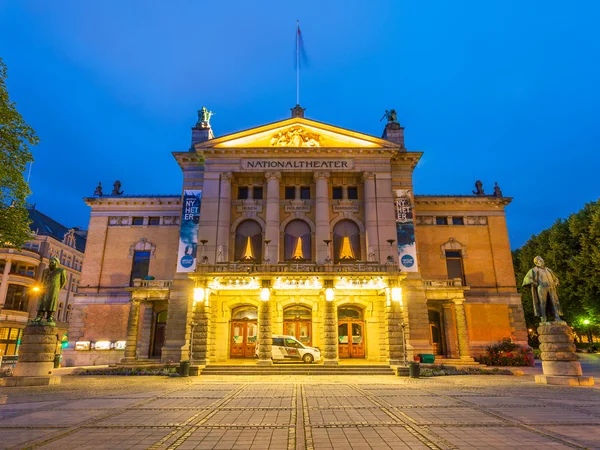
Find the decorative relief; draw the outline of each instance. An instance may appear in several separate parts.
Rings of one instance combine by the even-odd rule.
[[[434,216],[417,216],[416,219],[416,224],[419,225],[432,225],[435,223]]]
[[[163,219],[163,224],[166,225],[179,225],[179,221],[180,217],[178,216],[164,216]]]
[[[487,217],[485,216],[466,216],[465,219],[465,224],[468,225],[487,225]]]
[[[460,251],[463,258],[467,258],[467,246],[464,244],[456,240],[455,238],[451,237],[448,241],[440,245],[441,253],[441,258],[446,258],[446,251]]]
[[[150,242],[145,238],[141,238],[139,241],[132,245],[130,247],[128,258],[132,259],[136,251],[150,251],[151,258],[155,258],[155,254],[156,246]]]
[[[286,130],[278,132],[272,136],[270,143],[271,146],[282,147],[321,147],[321,136],[318,134],[310,132],[298,126],[294,126]]]
[[[130,217],[128,216],[110,216],[109,219],[109,226],[126,226],[130,224],[129,221]]]

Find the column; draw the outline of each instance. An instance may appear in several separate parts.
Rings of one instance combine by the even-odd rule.
[[[404,361],[404,348],[403,335],[402,337],[403,330],[401,326],[402,320],[402,311],[399,302],[391,301],[388,307],[386,305],[388,343],[388,363],[391,365],[401,365]]]
[[[445,344],[445,353],[448,358],[458,358],[457,338],[456,333],[457,328],[453,316],[453,304],[449,302],[442,303],[442,315]]]
[[[232,172],[226,172],[220,175],[219,213],[217,228],[217,247],[222,246],[225,261],[229,261],[229,246],[231,222],[231,186]]]
[[[467,326],[464,304],[464,298],[457,299],[453,299],[454,303],[456,316],[457,333],[458,341],[458,347],[460,359],[472,360],[471,356],[469,340]]]
[[[258,324],[259,328],[258,332],[259,344],[258,365],[263,366],[270,366],[273,364],[271,359],[272,355],[271,346],[272,348],[272,335],[271,312],[271,300],[265,301],[261,300],[258,309]]]
[[[11,260],[6,260],[6,262],[2,276],[0,287],[0,310],[2,309],[6,301],[7,289],[8,291],[9,278],[12,262]]]
[[[132,298],[130,302],[130,310],[128,319],[127,330],[126,346],[122,362],[130,362],[136,360],[137,348],[137,340],[139,320],[140,302],[139,300]]]
[[[369,255],[371,247],[380,262],[386,258],[381,256],[377,240],[377,215],[376,204],[375,181],[375,174],[371,172],[363,172],[364,196],[365,219],[366,237],[366,250]]]
[[[278,172],[267,172],[265,176],[267,180],[266,220],[265,239],[269,239],[268,252],[267,258],[273,264],[279,263],[279,238],[280,216],[280,184],[281,174]]]
[[[193,322],[193,326],[191,356],[191,360],[194,365],[199,365],[204,366],[208,364],[209,360],[208,354],[209,328],[207,309],[206,303],[204,301],[195,303],[194,307]]]
[[[316,187],[315,221],[316,229],[315,240],[316,238],[316,260],[318,264],[323,264],[325,259],[329,258],[327,245],[322,241],[330,239],[330,229],[329,225],[330,221],[329,210],[328,180],[331,175],[327,172],[316,172],[314,175]]]
[[[137,357],[141,359],[149,358],[150,354],[149,355],[151,344],[152,330],[154,315],[153,307],[152,303],[143,303],[141,310],[141,333],[139,341],[137,344]]]
[[[338,360],[337,358],[338,354],[336,308],[335,301],[325,301],[324,314],[324,352],[323,356],[325,365],[338,365]]]

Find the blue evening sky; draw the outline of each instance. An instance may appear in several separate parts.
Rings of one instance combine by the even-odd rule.
[[[309,118],[378,136],[384,126],[379,121],[385,109],[395,108],[405,130],[408,149],[426,152],[415,172],[414,185],[416,194],[470,194],[476,179],[482,179],[487,193],[498,180],[505,196],[515,197],[507,212],[512,248],[520,246],[531,236],[599,197],[600,4],[597,0],[557,1],[316,0],[290,1],[132,1],[0,0],[0,54],[9,68],[8,90],[26,121],[34,127],[42,141],[35,149],[31,183],[36,208],[68,226],[87,226],[90,214],[81,197],[90,196],[99,180],[107,193],[118,178],[127,194],[180,194],[182,177],[171,151],[187,151],[197,110],[203,105],[216,112],[211,122],[217,136],[286,118],[295,103],[294,43],[296,18],[300,20],[310,66],[302,72],[301,101]]]

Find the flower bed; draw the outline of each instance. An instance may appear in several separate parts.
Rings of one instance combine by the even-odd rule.
[[[516,344],[509,338],[506,338],[493,345],[487,347],[485,355],[480,356],[477,360],[479,363],[491,366],[534,366],[534,358],[533,351],[526,347]]]
[[[435,365],[427,367],[421,367],[420,373],[420,377],[448,376],[446,375],[514,375],[509,369],[500,369],[496,368],[492,369],[487,369],[475,367],[471,367],[457,368],[453,366]]]
[[[92,375],[96,376],[100,375],[135,376],[178,376],[178,369],[175,367],[151,368],[146,368],[142,367],[138,368],[118,367],[112,368],[87,369],[79,373],[79,375]]]

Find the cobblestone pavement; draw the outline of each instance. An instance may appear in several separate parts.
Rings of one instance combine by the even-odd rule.
[[[376,376],[353,376],[321,377],[301,376],[259,377],[247,376],[175,378],[149,377],[80,377],[63,377],[62,385],[31,388],[0,388],[0,448],[85,449],[457,449],[516,449],[600,448],[600,389],[536,385],[530,377],[484,376],[460,376],[417,379]]]

